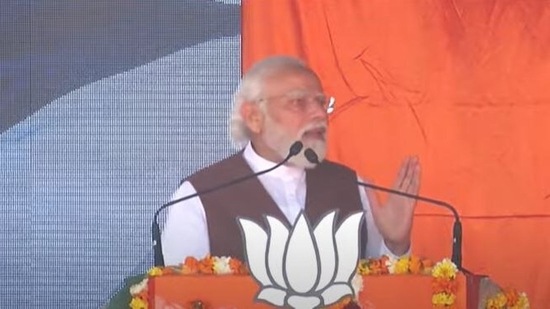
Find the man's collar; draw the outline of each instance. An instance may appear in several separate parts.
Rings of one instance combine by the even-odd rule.
[[[277,164],[262,157],[255,151],[250,141],[245,148],[243,154],[244,159],[247,161],[251,168],[255,172],[259,172],[270,168]],[[275,177],[282,178],[299,178],[303,176],[305,169],[303,168],[293,166],[283,165],[269,172],[268,174]]]

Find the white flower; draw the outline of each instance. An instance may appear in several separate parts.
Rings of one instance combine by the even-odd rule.
[[[230,259],[232,258],[228,257],[224,256],[225,257],[213,257],[213,269],[215,274],[221,275],[228,274],[232,274],[232,271],[230,265]]]
[[[388,256],[388,260],[385,262],[386,266],[388,269],[389,274],[395,274],[395,267],[397,260],[397,259],[391,256]]]
[[[322,218],[313,231],[303,213],[301,213],[291,231],[280,221],[270,216],[266,217],[269,228],[269,234],[258,225],[250,220],[239,218],[244,238],[246,255],[251,274],[261,286],[261,290],[255,298],[277,306],[290,306],[294,308],[306,309],[334,304],[344,296],[353,294],[351,281],[355,273],[359,255],[359,229],[363,216],[363,212],[357,212],[347,218],[334,233],[334,225],[335,211]]]
[[[146,289],[148,281],[148,278],[146,277],[140,282],[136,284],[131,286],[129,290],[131,295],[133,296],[137,295],[143,291],[145,289]]]

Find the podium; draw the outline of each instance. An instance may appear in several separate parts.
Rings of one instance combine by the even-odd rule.
[[[200,275],[164,275],[149,278],[148,287],[148,308],[156,308],[177,307],[190,308],[191,303],[199,301],[203,303],[205,308],[275,308],[271,305],[255,301],[255,295],[261,288],[250,275],[214,275],[210,276]],[[434,308],[432,301],[433,292],[432,285],[432,277],[424,275],[368,275],[362,276],[363,288],[359,294],[358,301],[363,308]],[[489,277],[459,272],[456,277],[456,297],[453,309],[472,309],[483,308],[483,302],[487,296],[496,292],[499,288],[487,278]]]

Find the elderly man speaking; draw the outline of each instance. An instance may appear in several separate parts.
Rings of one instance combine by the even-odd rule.
[[[317,222],[323,215],[338,208],[340,220],[355,212],[363,210],[365,214],[365,223],[361,232],[361,251],[364,257],[377,257],[385,254],[396,257],[409,254],[415,200],[391,194],[385,204],[381,205],[375,193],[368,189],[358,186],[357,181],[362,181],[358,174],[349,168],[325,159],[327,144],[326,136],[328,116],[327,111],[329,100],[316,73],[298,59],[284,56],[273,56],[256,63],[243,77],[236,93],[231,119],[231,137],[240,150],[235,154],[193,174],[184,181],[172,197],[176,199],[202,191],[243,176],[271,168],[286,158],[293,143],[300,140],[304,146],[299,154],[294,156],[282,166],[262,175],[221,190],[187,200],[169,208],[162,235],[163,251],[166,265],[180,264],[188,255],[201,259],[209,254],[216,256],[231,256],[242,260],[244,254],[241,234],[236,218],[245,217],[259,223],[264,221],[264,216],[269,215],[292,225],[302,210],[311,222]],[[419,188],[420,166],[417,157],[410,157],[405,159],[396,179],[394,189],[411,194],[417,194]],[[319,164],[311,163],[302,152],[308,148],[312,149],[320,160]]]

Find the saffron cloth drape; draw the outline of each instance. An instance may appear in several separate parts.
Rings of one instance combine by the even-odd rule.
[[[550,302],[550,132],[550,1],[542,0],[475,1],[469,0],[349,0],[242,0],[242,58],[244,71],[256,60],[272,54],[288,54],[302,57],[319,73],[327,93],[336,97],[336,110],[330,115],[329,142],[329,158],[354,168],[363,176],[381,185],[390,186],[404,157],[410,154],[419,156],[422,166],[422,183],[420,194],[444,200],[456,206],[461,214],[464,230],[464,266],[474,272],[487,274],[504,287],[509,286],[528,292],[533,308],[546,308]],[[448,212],[420,202],[416,210],[413,237],[413,253],[436,259],[450,256],[452,219]]]

